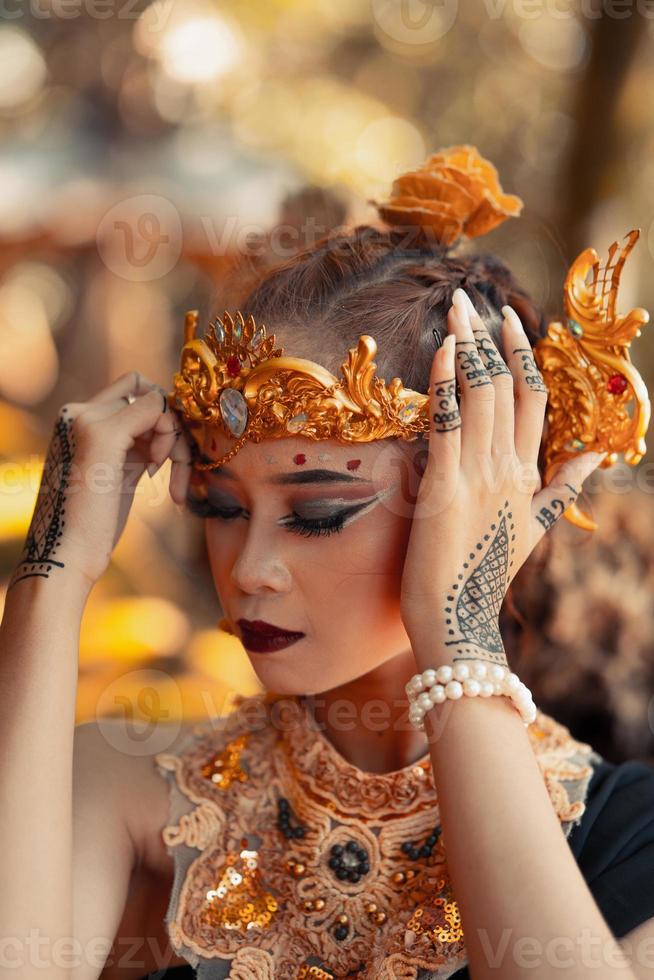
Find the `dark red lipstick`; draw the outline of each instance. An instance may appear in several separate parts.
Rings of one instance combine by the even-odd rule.
[[[241,639],[245,647],[252,652],[264,653],[284,649],[302,638],[305,634],[301,632],[283,630],[271,624],[261,620],[250,621],[242,618],[236,621],[242,633]]]

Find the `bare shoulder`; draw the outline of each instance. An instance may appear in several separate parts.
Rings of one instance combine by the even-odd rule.
[[[124,822],[133,844],[135,869],[166,876],[172,874],[172,859],[167,852],[160,832],[168,821],[169,803],[169,784],[156,765],[155,758],[158,753],[176,753],[188,737],[193,723],[159,723],[146,733],[136,732],[131,722],[121,718],[102,718],[77,725],[75,731],[74,770],[76,779],[92,792],[96,785],[112,811],[107,817],[120,817]]]

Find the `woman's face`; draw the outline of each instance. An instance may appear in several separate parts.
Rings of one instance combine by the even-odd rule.
[[[205,530],[212,575],[222,607],[246,647],[254,669],[265,688],[288,694],[317,694],[356,679],[410,646],[400,615],[400,584],[416,495],[427,451],[418,442],[404,443],[391,439],[349,445],[330,440],[314,441],[299,436],[246,444],[225,464],[214,471],[193,471],[189,492],[190,501],[205,498]],[[285,648],[266,653],[249,649],[238,619],[261,620],[288,631],[302,631],[305,636]],[[203,426],[196,437],[206,458],[217,459],[234,444],[217,426]]]

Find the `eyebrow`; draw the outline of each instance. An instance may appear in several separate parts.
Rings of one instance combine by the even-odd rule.
[[[325,469],[309,469],[288,473],[278,474],[264,482],[277,485],[292,485],[318,483],[362,483],[369,484],[373,481],[349,474]],[[231,480],[237,479],[234,473],[226,466],[222,466],[210,471],[214,475],[222,475]],[[211,459],[201,453],[200,458],[201,462],[210,463]]]

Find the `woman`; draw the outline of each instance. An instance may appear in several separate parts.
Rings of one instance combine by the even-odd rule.
[[[0,907],[4,936],[19,937],[12,952],[37,976],[25,936],[75,937],[69,948],[49,942],[48,977],[99,977],[113,938],[141,937],[117,946],[103,976],[138,976],[170,966],[170,977],[496,977],[555,976],[636,977],[643,966],[627,941],[653,933],[654,772],[640,763],[612,766],[550,718],[504,688],[474,689],[421,698],[429,670],[490,669],[509,666],[498,615],[511,580],[604,456],[585,452],[565,463],[545,488],[537,472],[547,393],[530,353],[543,321],[504,265],[490,256],[452,258],[444,245],[365,227],[321,243],[266,277],[242,304],[285,350],[335,371],[364,330],[378,342],[377,376],[428,395],[428,439],[308,439],[301,434],[235,445],[234,431],[184,410],[141,376],[126,375],[86,403],[65,405],[57,424],[24,557],[11,580],[2,625],[5,763],[2,770],[4,831],[12,841]],[[76,636],[89,589],[105,569],[127,517],[135,482],[146,468],[171,456],[171,497],[204,517],[210,565],[227,624],[241,638],[267,695],[243,700],[233,712],[170,736],[163,751],[136,756],[119,722],[74,726]],[[109,463],[116,477],[102,496],[92,491],[94,467]],[[423,706],[407,716],[407,692]]]

